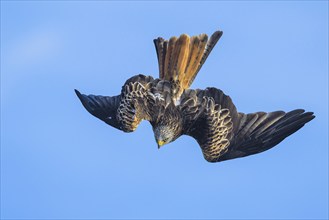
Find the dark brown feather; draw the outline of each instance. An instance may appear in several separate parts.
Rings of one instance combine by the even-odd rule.
[[[286,113],[281,111],[266,113],[262,112],[250,114],[244,115],[246,114],[239,113],[240,117],[252,119],[251,120],[241,121],[242,122],[239,126],[239,129],[237,133],[231,141],[228,152],[218,159],[218,161],[222,161],[247,156],[265,151],[273,147],[282,141],[287,137],[298,130],[315,117],[312,112],[306,112],[302,109],[298,109]],[[250,126],[251,123],[251,128],[246,130],[246,126]],[[253,120],[256,116],[257,120]]]
[[[120,122],[118,122],[116,116],[120,101],[120,95],[116,96],[111,96],[113,97],[107,96],[85,95],[80,93],[77,89],[75,92],[82,104],[88,112],[101,120],[114,127],[120,130],[121,130],[120,126]]]
[[[298,130],[315,117],[312,112],[305,112],[302,108],[286,113],[282,111],[270,112],[271,113],[260,112],[249,114],[237,113],[236,109],[231,99],[220,90],[215,88],[208,88],[205,90],[188,90],[183,93],[180,107],[184,118],[184,128],[183,133],[191,136],[195,138],[199,144],[206,160],[210,162],[217,162],[247,156],[265,151],[273,147],[290,135]]]

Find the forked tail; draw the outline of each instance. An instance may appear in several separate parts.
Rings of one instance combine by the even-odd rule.
[[[179,85],[179,89],[178,93],[181,94],[185,89],[189,88],[210,53],[224,32],[220,31],[217,31],[208,39],[207,34],[202,34],[198,36],[194,36],[190,37],[186,34],[182,34],[179,38],[175,37],[171,37],[169,41],[164,39],[160,37],[154,40],[155,45],[158,59],[159,69],[159,78],[167,80],[172,81]]]

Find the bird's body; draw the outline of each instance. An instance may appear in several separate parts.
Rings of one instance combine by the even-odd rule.
[[[210,162],[217,162],[250,155],[262,152],[271,148],[302,127],[306,123],[314,118],[313,113],[299,109],[286,113],[282,111],[270,112],[271,113],[260,112],[249,114],[238,113],[230,97],[224,94],[221,90],[214,88],[207,88],[203,90],[189,88],[214,46],[222,35],[222,31],[217,31],[209,39],[206,34],[190,37],[183,33],[179,38],[173,37],[168,41],[161,38],[154,39],[159,65],[159,78],[155,78],[139,74],[128,79],[122,87],[121,95],[115,96],[106,96],[84,95],[75,90],[85,108],[92,114],[112,126],[125,132],[133,132],[142,120],[147,120],[151,123],[156,140],[159,147],[175,140],[182,135],[189,135],[196,139],[202,150],[205,159]]]

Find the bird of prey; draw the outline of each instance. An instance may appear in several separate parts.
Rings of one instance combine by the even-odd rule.
[[[154,40],[158,60],[159,72],[159,78],[153,78],[152,76],[136,75],[127,80],[122,87],[121,93],[116,96],[85,95],[76,90],[75,91],[83,105],[89,113],[115,128],[127,132],[133,132],[142,120],[147,120],[151,123],[156,141],[159,147],[174,141],[183,134],[195,138],[201,148],[204,158],[209,162],[218,162],[253,155],[267,150],[273,147],[290,135],[298,130],[315,117],[312,112],[306,112],[302,109],[298,109],[288,112],[280,111],[251,113],[247,114],[238,112],[230,97],[225,94],[219,89],[211,87],[204,89],[189,89],[192,83],[212,50],[222,35],[223,31],[216,31],[209,37],[205,34],[190,37],[185,34],[165,40],[160,37]]]

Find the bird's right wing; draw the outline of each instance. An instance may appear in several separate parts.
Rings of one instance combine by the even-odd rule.
[[[121,98],[120,96],[121,95],[109,97],[111,96],[89,95],[82,94],[77,90],[75,90],[76,94],[80,100],[82,104],[89,113],[115,128],[122,130],[121,126],[116,117],[118,107],[119,107],[120,102]]]
[[[170,90],[171,86],[170,82],[159,79],[155,80],[150,76],[139,74],[128,79],[122,87],[121,94],[117,96],[107,96],[85,95],[76,90],[75,91],[86,110],[93,115],[101,120],[114,127],[125,132],[130,132],[134,131],[142,120],[148,120],[151,124],[155,124],[162,120],[162,118],[167,107],[173,105]]]

